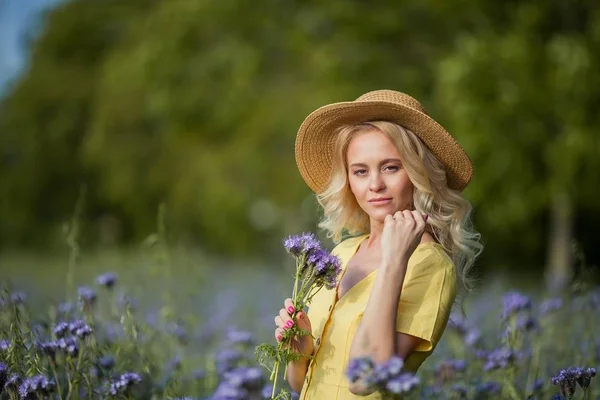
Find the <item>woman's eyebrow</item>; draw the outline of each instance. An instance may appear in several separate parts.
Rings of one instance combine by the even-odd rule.
[[[387,158],[389,159],[385,159],[380,162],[380,165],[392,162],[396,162],[401,163],[401,161],[400,159],[392,158]],[[353,167],[367,167],[367,165],[363,163],[354,163],[349,166]]]

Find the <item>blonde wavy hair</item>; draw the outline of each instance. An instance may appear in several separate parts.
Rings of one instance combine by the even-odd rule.
[[[370,232],[370,218],[360,207],[350,189],[348,181],[347,151],[350,141],[359,134],[370,131],[378,131],[387,136],[399,151],[403,166],[414,187],[413,196],[413,208],[429,215],[427,229],[442,246],[451,257],[455,265],[458,277],[467,291],[472,291],[473,285],[469,272],[475,261],[483,249],[480,234],[474,230],[470,218],[473,206],[459,192],[448,187],[444,164],[429,150],[419,137],[409,130],[395,123],[384,121],[376,121],[344,126],[338,129],[334,149],[332,173],[329,185],[323,192],[317,195],[317,200],[321,206],[324,214],[318,226],[327,231],[327,236],[337,244],[342,240],[344,229],[352,236]]]

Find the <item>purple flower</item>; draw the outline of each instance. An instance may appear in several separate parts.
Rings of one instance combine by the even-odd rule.
[[[483,367],[484,371],[490,371],[496,369],[503,369],[508,367],[516,357],[515,352],[508,348],[499,348],[487,354],[487,360]]]
[[[110,370],[114,367],[115,363],[115,360],[113,356],[108,355],[102,357],[98,360],[98,364],[104,369],[106,370]]]
[[[544,383],[545,382],[541,379],[536,379],[533,384],[532,387],[532,392],[534,393],[543,389]]]
[[[481,332],[476,328],[475,328],[468,330],[468,331],[465,336],[464,339],[465,344],[470,347],[475,346],[479,341],[481,337]]]
[[[215,355],[215,359],[217,371],[220,376],[231,370],[235,367],[235,364],[243,358],[243,354],[239,350],[235,349],[225,349],[218,351]]]
[[[86,286],[83,286],[78,289],[79,300],[84,307],[88,307],[88,308],[94,305],[96,301],[97,297],[97,296],[96,292],[92,289]]]
[[[55,342],[58,348],[64,351],[72,357],[76,357],[79,353],[79,346],[76,339],[73,337],[60,338]]]
[[[55,335],[57,338],[61,338],[65,336],[68,331],[69,333],[70,329],[70,324],[66,322],[59,322],[55,327],[53,331]]]
[[[467,387],[463,384],[461,383],[457,383],[452,385],[451,390],[456,393],[462,398],[466,398],[468,391]]]
[[[8,340],[0,340],[0,351],[8,351],[11,345],[11,342]]]
[[[591,368],[571,367],[566,369],[561,369],[557,375],[551,378],[551,382],[555,385],[559,386],[562,395],[569,399],[572,398],[576,390],[576,386],[577,382],[584,390],[589,386],[592,377],[596,376],[596,368]]]
[[[37,345],[39,349],[53,361],[55,360],[56,352],[58,351],[58,347],[56,342],[54,341],[49,341],[47,342],[42,342]]]
[[[562,308],[563,304],[563,300],[559,297],[555,297],[555,298],[548,299],[541,303],[539,307],[539,311],[541,315],[545,315]]]
[[[501,384],[497,382],[484,382],[482,383],[477,385],[475,389],[475,391],[479,394],[489,394],[493,395],[495,394],[499,394],[502,388]]]
[[[262,388],[261,393],[261,397],[264,399],[271,399],[271,397],[273,389],[273,385],[271,384],[267,384]]]
[[[173,335],[179,342],[183,344],[187,343],[188,337],[188,335],[185,328],[179,324],[177,323],[171,323],[166,326],[166,328],[167,332]]]
[[[351,360],[348,364],[346,371],[346,376],[348,377],[349,381],[353,383],[370,375],[374,374],[375,365],[371,358],[367,357],[359,357]]]
[[[78,320],[71,322],[69,325],[69,331],[76,336],[80,338],[84,338],[92,334],[92,328],[88,325],[82,320]]]
[[[173,371],[180,370],[181,368],[182,362],[180,357],[178,356],[176,356],[167,363],[167,367],[165,368],[169,371]]]
[[[373,378],[376,384],[384,387],[389,381],[399,377],[403,367],[404,367],[404,363],[403,359],[399,357],[394,355],[389,360],[384,363],[379,364],[375,366],[374,371],[374,376]]]
[[[247,399],[249,395],[247,390],[243,388],[234,386],[227,382],[221,382],[217,388],[215,392],[211,398],[211,400],[243,400]]]
[[[38,399],[38,395],[46,396],[53,392],[56,385],[53,381],[42,375],[37,375],[30,378],[25,379],[19,386],[18,390],[21,399],[30,399],[34,400]]]
[[[237,388],[243,388],[250,391],[257,390],[263,386],[263,381],[264,381],[262,372],[259,368],[253,367],[238,367],[224,373],[224,378],[228,384]]]
[[[96,283],[101,286],[105,287],[108,289],[112,289],[116,283],[117,279],[117,275],[114,273],[110,272],[101,275],[96,278]]]
[[[229,328],[226,334],[226,338],[230,343],[237,344],[250,345],[254,343],[253,333],[249,331],[240,330],[233,328]]]
[[[295,236],[291,236],[285,239],[283,243],[285,248],[287,252],[297,257],[305,255],[309,255],[316,251],[321,249],[321,245],[319,241],[313,233],[304,233],[301,235]]]
[[[12,373],[6,381],[4,388],[7,391],[12,394],[17,395],[19,394],[19,387],[21,384],[23,380],[22,379],[19,375]]]
[[[117,379],[110,384],[109,391],[110,395],[116,396],[119,394],[123,394],[131,387],[136,384],[138,384],[143,380],[139,374],[131,372],[126,372],[118,377]]]
[[[530,316],[520,316],[517,318],[516,325],[516,329],[519,330],[530,331],[539,329],[539,324],[538,324],[536,319]]]
[[[18,292],[13,292],[10,296],[10,300],[13,304],[17,305],[18,304],[23,304],[25,301],[27,297],[25,293],[20,291]]]
[[[449,319],[448,323],[448,327],[456,331],[460,334],[465,335],[463,334],[467,333],[468,329],[465,319],[460,315],[454,312],[452,312]]]
[[[420,382],[418,377],[410,373],[404,373],[397,377],[393,378],[386,383],[385,389],[389,392],[393,394],[397,394],[408,393],[414,388],[419,385]]]
[[[504,310],[503,317],[505,318],[518,312],[522,310],[530,309],[532,304],[529,298],[517,292],[509,292],[504,294],[503,299]]]
[[[8,368],[5,363],[0,362],[0,388],[4,388],[4,386],[6,382],[8,379],[8,375],[9,373]]]

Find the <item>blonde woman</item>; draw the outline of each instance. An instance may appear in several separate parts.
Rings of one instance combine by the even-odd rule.
[[[471,204],[460,195],[471,179],[473,170],[469,157],[448,132],[431,118],[417,100],[403,93],[389,90],[379,90],[362,95],[355,101],[331,104],[320,108],[309,115],[300,127],[296,141],[296,161],[303,179],[315,193],[324,213],[320,225],[337,244],[333,251],[342,261],[342,271],[335,290],[321,290],[314,298],[307,313],[299,312],[294,323],[290,316],[294,311],[291,299],[286,299],[276,319],[276,340],[295,323],[312,332],[315,339],[309,336],[297,337],[293,344],[295,351],[313,356],[312,361],[305,357],[288,365],[287,380],[302,400],[380,398],[379,393],[368,393],[365,388],[349,382],[345,374],[350,359],[367,356],[380,364],[395,355],[403,359],[405,369],[414,373],[434,350],[444,331],[460,285],[469,290],[468,271],[482,249],[479,235],[470,225]],[[344,231],[352,237],[342,240]]]

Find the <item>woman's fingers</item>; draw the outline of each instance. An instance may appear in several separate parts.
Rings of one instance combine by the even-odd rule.
[[[294,313],[295,312],[295,308],[294,306],[291,298],[287,298],[284,302],[284,307],[290,315]]]
[[[310,329],[311,327],[310,321],[309,320],[305,313],[301,311],[301,312],[298,313],[296,317],[299,328],[300,327],[304,329]]]
[[[284,323],[279,315],[277,315],[274,319],[274,321],[277,327],[282,328],[283,328],[284,324]]]
[[[282,322],[282,327],[286,329],[287,329],[291,328],[294,324],[287,310],[282,308],[280,311],[279,316],[281,318]]]
[[[277,341],[281,341],[281,340],[283,336],[283,332],[281,328],[277,328],[275,331],[275,337]]]

